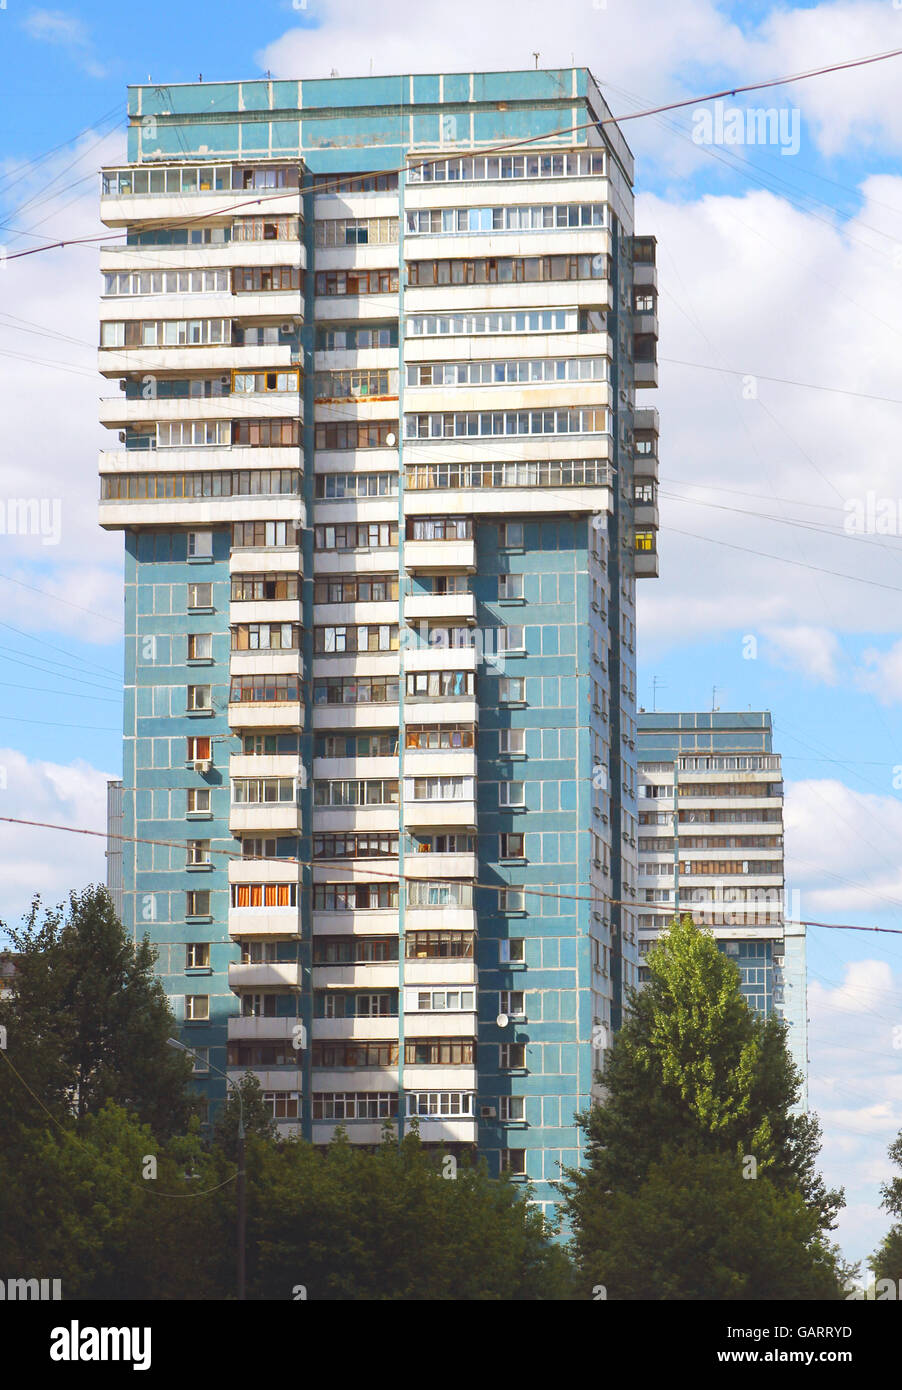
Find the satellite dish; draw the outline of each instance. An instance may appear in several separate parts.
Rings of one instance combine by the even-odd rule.
[[[390,447],[394,446],[396,442],[396,437],[394,433],[389,433],[386,437],[386,444]]]
[[[507,1014],[500,1012],[496,1019],[496,1023],[499,1028],[506,1028],[509,1022],[509,1018]]]

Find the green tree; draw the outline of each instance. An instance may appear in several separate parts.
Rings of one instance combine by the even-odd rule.
[[[0,1115],[22,1114],[42,1102],[58,1117],[72,1112],[80,1123],[112,1100],[140,1118],[161,1138],[184,1131],[194,1107],[186,1086],[191,1073],[191,1059],[165,1045],[176,1026],[162,985],[154,974],[155,953],[147,939],[132,943],[117,917],[108,893],[102,885],[71,893],[67,916],[62,906],[41,912],[41,902],[36,898],[22,928],[7,928],[18,958],[12,997],[0,1003],[0,1022],[7,1030],[8,1067],[0,1067]]]
[[[375,1153],[351,1144],[341,1129],[324,1152],[296,1140],[268,1147],[255,1140],[249,1226],[255,1246],[248,1266],[252,1296],[271,1300],[296,1297],[299,1286],[313,1300],[525,1300],[567,1298],[572,1292],[571,1269],[542,1215],[510,1180],[490,1178],[483,1164],[447,1163],[425,1149],[415,1131],[399,1142],[390,1125]]]
[[[233,1161],[236,1157],[239,1119],[243,1111],[245,1137],[255,1136],[265,1141],[275,1141],[277,1130],[270,1108],[265,1104],[259,1080],[253,1072],[247,1071],[235,1086],[229,1088],[225,1103],[220,1108],[214,1128],[214,1144]]]
[[[765,1176],[745,1178],[732,1157],[710,1154],[668,1153],[652,1165],[644,1181],[634,1191],[612,1193],[593,1210],[590,1229],[584,1233],[583,1277],[593,1290],[603,1286],[614,1300],[780,1300],[835,1299],[843,1296],[842,1271],[834,1251],[820,1236],[817,1216],[797,1191],[783,1191]]]
[[[597,1265],[607,1206],[613,1200],[639,1196],[653,1168],[679,1154],[696,1161],[709,1156],[729,1159],[740,1175],[745,1158],[754,1159],[755,1171],[780,1193],[800,1196],[813,1218],[813,1240],[832,1228],[844,1194],[827,1191],[816,1168],[821,1133],[816,1117],[792,1112],[800,1093],[801,1079],[785,1046],[786,1029],[781,1020],[754,1015],[741,994],[738,968],[717,948],[713,939],[687,919],[674,923],[646,958],[650,978],[643,990],[631,994],[629,1015],[608,1052],[603,1077],[605,1100],[578,1118],[587,1140],[585,1169],[568,1171],[563,1188],[565,1207],[572,1226],[576,1258],[586,1280]]]

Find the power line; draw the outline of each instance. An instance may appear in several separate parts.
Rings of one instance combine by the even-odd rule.
[[[893,592],[902,592],[902,587],[884,583],[810,564],[805,562],[771,554],[733,543],[684,531],[676,528],[668,528],[670,534],[675,534],[719,545],[763,558],[789,564],[836,578],[844,579]]]

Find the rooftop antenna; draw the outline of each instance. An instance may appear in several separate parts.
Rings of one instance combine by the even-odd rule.
[[[721,688],[714,685],[712,688],[712,713],[718,712],[719,708],[716,704],[716,697],[718,692]]]
[[[330,78],[337,78],[339,75],[338,70],[333,67],[330,71]]]
[[[540,54],[540,52],[533,51],[533,56],[535,60],[535,68],[538,69],[538,65]]]
[[[662,688],[666,687],[666,682],[656,675],[652,679],[653,708],[653,712],[656,712],[656,697],[658,688]]]

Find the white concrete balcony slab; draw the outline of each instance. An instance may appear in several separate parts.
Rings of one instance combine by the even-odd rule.
[[[612,196],[611,182],[605,175],[587,174],[579,177],[503,180],[481,182],[478,187],[478,202],[480,206],[509,206],[514,203],[527,205],[609,203]],[[472,185],[453,182],[407,182],[405,189],[405,207],[409,210],[425,208],[456,208],[473,203]],[[431,151],[417,151],[415,158],[441,158],[468,151],[437,150]],[[428,245],[439,236],[408,234],[405,240],[405,249],[415,243]],[[482,254],[503,255],[504,238],[512,234],[491,232],[483,236],[497,236],[498,242],[493,250]],[[598,227],[590,229],[595,234],[606,231]]]
[[[404,343],[404,363],[442,361],[469,361],[477,357],[482,360],[499,359],[594,356],[613,357],[614,347],[612,338],[606,333],[577,333],[574,322],[574,331],[546,334],[538,333],[532,334],[480,335],[477,340],[465,335],[451,337],[407,336]]]
[[[374,1091],[394,1093],[398,1091],[399,1078],[397,1065],[383,1067],[354,1067],[342,1068],[334,1067],[313,1069],[312,1092],[337,1092]],[[382,1126],[381,1121],[372,1123]]]
[[[407,571],[443,574],[454,572],[474,573],[476,569],[475,550],[475,541],[471,540],[423,541],[407,540],[404,544],[404,564]],[[442,505],[434,493],[430,495],[431,511],[441,509]]]
[[[613,404],[612,387],[606,379],[591,381],[550,381],[504,385],[485,384],[453,387],[408,387],[405,392],[405,415],[432,413],[446,413],[450,410],[465,412],[530,410],[574,408],[599,408]]]
[[[476,1068],[468,1065],[453,1066],[411,1064],[404,1065],[404,1085],[406,1091],[476,1091]]]
[[[129,194],[101,196],[100,218],[107,227],[122,226],[135,222],[152,225],[157,221],[180,224],[211,218],[231,220],[235,215],[235,204],[247,200],[249,205],[237,215],[301,217],[302,213],[302,198],[299,190],[293,194],[292,189],[230,190],[208,190],[191,193]],[[250,201],[256,193],[269,200],[258,205]],[[198,246],[193,248],[195,256],[212,248]],[[276,247],[280,242],[263,243],[268,247]]]
[[[298,546],[285,546],[283,547],[233,547],[230,553],[229,562],[229,574],[244,573],[267,573],[272,572],[296,574],[303,574],[302,552]]]
[[[475,1117],[428,1116],[419,1115],[417,1119],[419,1124],[420,1138],[424,1144],[443,1143],[477,1143],[477,1122]],[[407,1071],[405,1069],[405,1085],[408,1091],[414,1089],[408,1085]],[[411,1127],[412,1116],[407,1117],[407,1130]]]
[[[658,384],[658,365],[656,361],[636,361],[634,365],[634,383],[636,388],[656,388]]]
[[[317,604],[315,610],[315,624],[345,624],[350,623],[376,625],[387,624],[399,624],[399,603],[396,599],[382,602],[369,601],[349,603]],[[317,659],[335,653],[316,652]]]
[[[343,323],[349,320],[379,322],[397,320],[399,299],[396,293],[370,294],[358,296],[338,295],[316,297],[314,304],[314,321],[318,324],[323,324],[330,320]],[[394,264],[397,265],[397,248],[385,247],[383,251],[394,252]],[[390,265],[393,258],[389,255],[383,261],[383,265]]]
[[[459,931],[475,933],[477,926],[475,907],[433,907],[408,906],[405,915],[405,928],[407,932],[436,930],[443,931]]]
[[[399,811],[396,805],[386,805],[339,807],[313,806],[313,833],[392,831],[397,831],[399,826]]]
[[[405,292],[405,314],[440,313],[492,312],[530,309],[557,308],[564,304],[608,310],[613,307],[613,292],[610,280],[602,278],[589,278],[578,280],[467,285],[409,286]]]
[[[384,1120],[343,1120],[339,1122],[330,1122],[314,1123],[312,1129],[312,1141],[314,1145],[326,1145],[330,1143],[340,1123],[346,1132],[350,1143],[377,1146],[382,1142]],[[389,1085],[376,1087],[371,1073],[367,1073],[367,1084],[361,1089],[376,1090],[387,1090],[392,1089]],[[343,1080],[341,1085],[331,1088],[321,1087],[317,1079],[317,1089],[336,1089],[342,1091],[361,1088],[357,1087],[353,1088]],[[397,1127],[397,1116],[389,1121]]]
[[[429,852],[418,852],[405,855],[405,873],[409,876],[442,880],[455,879],[476,879],[478,860],[476,854],[440,854]]]
[[[299,651],[266,649],[249,651],[231,651],[229,668],[231,676],[260,675],[296,675],[303,679],[304,667]]]
[[[313,911],[313,935],[353,935],[365,934],[381,936],[398,936],[398,909],[392,908],[384,909],[364,909],[353,911]],[[346,881],[343,875],[336,873],[336,880],[342,882]]]
[[[231,624],[261,622],[284,623],[289,622],[301,624],[303,619],[303,605],[298,600],[236,600],[232,599],[229,608],[229,618]]]
[[[240,753],[229,755],[229,778],[244,777],[298,777],[301,764],[298,753],[253,756]]]
[[[314,965],[312,969],[313,989],[321,989],[329,986],[344,987],[358,987],[375,991],[395,988],[399,986],[399,963],[395,962],[341,966],[331,964],[325,965]]]
[[[644,577],[658,577],[659,571],[659,557],[657,551],[635,551],[634,556],[634,572],[637,578]]]
[[[300,1021],[295,1017],[233,1017],[229,1017],[227,1036],[229,1041],[251,1041],[260,1042],[289,1040],[294,1038],[294,1030]],[[285,1089],[297,1089],[286,1085]]]
[[[313,1021],[312,1036],[314,1041],[344,1039],[361,1041],[368,1040],[394,1040],[398,1038],[398,1016],[382,1016],[373,1018],[337,1018],[333,1019],[317,1018]]]
[[[504,230],[496,229],[450,233],[407,234],[404,243],[405,258],[409,261],[443,259],[525,257],[559,255],[602,255],[611,253],[611,231],[602,226]],[[454,284],[438,287],[453,292],[461,288],[490,288],[494,286],[461,286]],[[524,283],[506,283],[498,288],[514,289],[528,288]],[[559,285],[559,297],[567,298],[567,290]],[[547,197],[537,194],[536,203],[547,203]],[[515,197],[518,203],[525,201],[519,188]],[[481,190],[479,196],[481,206],[490,205],[490,200],[482,201],[483,195]],[[508,206],[513,200],[509,193],[505,203],[495,205]],[[593,191],[592,202],[599,202],[599,194]],[[458,192],[457,207],[463,202]],[[568,196],[566,202],[576,201]],[[436,207],[431,201],[426,206]]]
[[[333,705],[329,704],[317,705],[313,709],[312,723],[313,729],[346,729],[363,728],[370,729],[397,728],[399,724],[399,707],[397,703],[389,704]]]
[[[478,663],[478,653],[476,647],[464,648],[454,648],[426,645],[408,647],[405,652],[405,670],[409,672],[438,671],[443,670],[476,671]]]
[[[397,567],[397,546],[355,550],[350,552],[323,550],[315,551],[313,564],[314,574],[342,575],[359,574],[382,574]]]
[[[470,695],[452,698],[435,699],[431,697],[420,697],[407,694],[405,700],[406,722],[413,724],[426,724],[457,723],[478,725],[479,715],[479,706],[474,696]]]
[[[247,989],[273,989],[289,987],[293,989],[299,988],[301,984],[301,966],[296,962],[275,962],[259,964],[245,964],[232,962],[229,966],[228,977],[229,987],[234,990]]]
[[[123,428],[129,424],[146,424],[185,421],[229,420],[253,418],[287,418],[303,420],[303,397],[295,393],[231,393],[227,395],[181,398],[160,397],[128,399],[122,394],[101,399],[99,409],[100,423],[111,428]],[[159,456],[166,456],[170,451],[158,450]],[[227,378],[229,374],[219,373]]]
[[[316,780],[361,779],[398,779],[398,757],[390,755],[379,757],[343,758],[313,758],[313,775]]]
[[[474,800],[448,801],[417,801],[407,800],[404,807],[404,828],[409,831],[428,830],[461,830],[474,831],[477,827],[476,805]]]
[[[232,1082],[236,1084],[241,1081],[247,1071],[251,1071],[260,1083],[261,1089],[268,1092],[299,1092],[303,1089],[302,1085],[303,1051],[298,1049],[299,1064],[293,1066],[264,1068],[235,1066],[226,1068],[227,1074]]]
[[[193,345],[114,347],[100,347],[98,351],[98,371],[105,376],[119,378],[127,374],[144,376],[162,373],[196,372],[212,377],[233,371],[271,370],[299,365],[289,344],[246,346],[229,342]]]
[[[282,860],[233,857],[228,862],[228,880],[230,884],[264,883],[281,884],[288,883],[297,884],[299,876],[299,866],[291,859]]]
[[[229,935],[237,939],[271,937],[288,937],[297,938],[300,931],[300,916],[298,907],[272,908],[230,908],[228,917]]]
[[[231,703],[228,708],[228,723],[230,729],[250,732],[283,730],[296,731],[304,728],[304,706],[299,702],[261,702]]]
[[[385,497],[383,498],[371,498],[332,500],[319,499],[314,504],[313,512],[314,524],[341,524],[355,521],[364,522],[396,522],[398,515],[398,497]]]
[[[292,803],[271,802],[259,805],[232,804],[230,808],[229,827],[233,834],[265,834],[293,833],[302,828],[301,807]]]
[[[475,777],[477,770],[477,757],[475,749],[417,750],[408,748],[404,754],[404,776],[466,776]]]
[[[408,595],[404,600],[404,617],[406,622],[452,620],[472,624],[476,622],[476,600],[472,593],[442,595],[424,594]]]
[[[475,986],[477,982],[477,971],[474,959],[438,959],[422,960],[407,958],[404,964],[404,977],[405,985],[414,986],[418,985],[439,988],[443,985],[464,985]]]
[[[634,262],[632,281],[634,286],[649,289],[657,289],[658,281],[656,265],[643,262]]]

